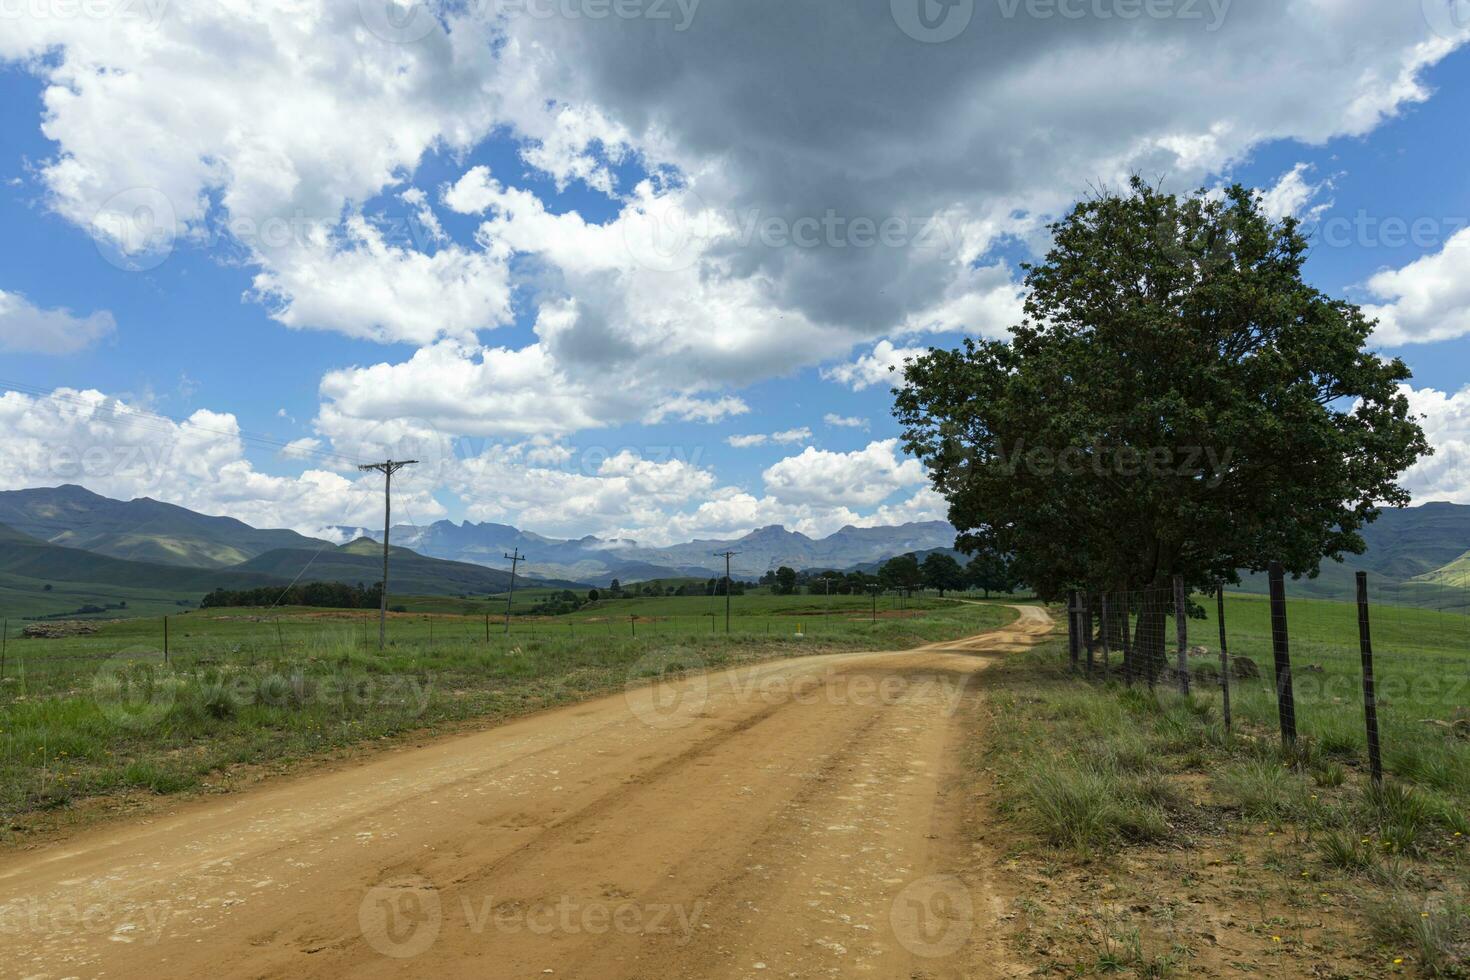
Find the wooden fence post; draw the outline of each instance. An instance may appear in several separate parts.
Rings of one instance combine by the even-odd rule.
[[[1220,647],[1220,661],[1223,714],[1224,727],[1228,734],[1232,728],[1232,713],[1230,695],[1230,682],[1231,666],[1228,651],[1223,584],[1217,590],[1217,612]]]
[[[1079,636],[1080,628],[1079,617],[1080,613],[1077,590],[1071,590],[1068,594],[1068,621],[1070,665],[1074,673],[1078,670],[1079,662]]]
[[[1383,777],[1380,738],[1377,714],[1376,695],[1370,627],[1368,597],[1367,573],[1360,571],[1356,575],[1358,614],[1363,681],[1364,708],[1371,773],[1374,785],[1381,785]]]
[[[1283,744],[1289,747],[1295,744],[1297,736],[1294,700],[1294,689],[1289,648],[1289,639],[1284,580],[1284,568],[1280,562],[1272,562],[1269,567],[1271,619],[1275,675],[1277,690],[1278,708]]]
[[[1089,592],[1083,592],[1082,597],[1082,640],[1085,651],[1086,663],[1086,675],[1090,680],[1094,674],[1095,660],[1094,617],[1093,595]]]
[[[163,616],[163,646],[164,662],[165,666],[169,666],[170,656],[169,627],[169,616]]]
[[[1187,697],[1190,693],[1190,679],[1188,659],[1188,640],[1187,611],[1184,581],[1182,575],[1175,575],[1173,581],[1177,644],[1177,670],[1180,693]]]
[[[1131,687],[1134,681],[1135,671],[1135,665],[1132,650],[1131,629],[1129,621],[1130,613],[1129,609],[1130,603],[1129,593],[1125,592],[1122,607],[1122,634],[1123,670],[1125,685]]]
[[[1101,595],[1101,606],[1100,610],[1101,622],[1101,638],[1103,678],[1106,683],[1109,679],[1110,667],[1110,620],[1109,595],[1105,590]]]

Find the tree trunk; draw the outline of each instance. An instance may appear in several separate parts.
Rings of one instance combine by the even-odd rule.
[[[1167,614],[1173,600],[1167,581],[1161,583],[1157,580],[1144,590],[1137,619],[1132,652],[1134,658],[1136,675],[1145,678],[1151,686],[1158,681],[1167,663]]]

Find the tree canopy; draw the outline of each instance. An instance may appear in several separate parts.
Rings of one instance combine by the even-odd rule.
[[[936,551],[927,555],[921,565],[922,580],[925,587],[939,591],[941,597],[947,591],[964,589],[966,582],[964,571],[955,558],[943,552]]]
[[[1315,574],[1323,558],[1363,551],[1360,529],[1386,505],[1404,506],[1410,498],[1397,479],[1429,448],[1399,386],[1411,376],[1402,360],[1381,358],[1367,348],[1374,325],[1358,307],[1309,287],[1301,272],[1310,246],[1295,220],[1272,221],[1256,194],[1238,185],[1218,194],[1166,195],[1135,178],[1127,193],[1104,193],[1081,203],[1052,229],[1055,243],[1043,262],[1027,267],[1025,315],[1008,342],[969,339],[961,350],[933,350],[909,364],[895,404],[907,449],[922,460],[949,505],[961,549],[1013,556],[1015,573],[1047,599],[1072,588],[1126,589],[1165,584],[1178,573],[1193,587],[1208,587],[1280,560],[1291,573]]]
[[[916,555],[912,553],[892,558],[883,564],[878,573],[879,582],[883,588],[897,590],[910,594],[923,586],[923,575]]]

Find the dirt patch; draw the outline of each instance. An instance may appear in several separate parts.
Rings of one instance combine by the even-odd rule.
[[[22,637],[30,639],[58,639],[70,637],[97,634],[100,630],[100,624],[95,622],[67,621],[56,621],[58,622],[33,623],[24,627],[21,633]]]

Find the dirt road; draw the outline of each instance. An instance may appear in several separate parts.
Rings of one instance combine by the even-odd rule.
[[[903,653],[822,656],[666,682],[370,760],[348,768],[283,780],[238,795],[187,803],[162,816],[105,827],[40,850],[0,855],[0,973],[37,977],[409,976],[542,977],[946,977],[1007,975],[1003,952],[990,946],[996,909],[958,832],[962,802],[954,781],[956,746],[975,677],[993,654],[1024,648],[1051,628],[1042,610],[1021,606],[1021,619],[1002,631]]]

